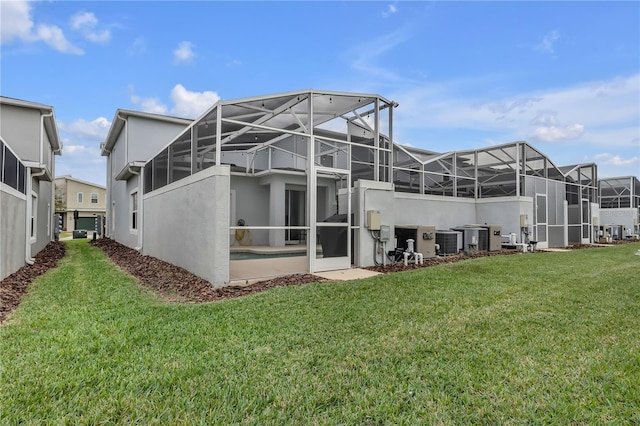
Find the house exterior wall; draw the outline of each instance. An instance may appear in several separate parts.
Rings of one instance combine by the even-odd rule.
[[[496,225],[500,225],[502,229],[502,235],[508,235],[515,232],[517,238],[517,242],[521,243],[525,240],[520,225],[520,216],[525,215],[530,224],[533,217],[533,198],[521,196],[523,197],[504,197],[484,199],[477,200],[476,210],[477,214],[477,221],[473,223]]]
[[[25,240],[26,218],[26,206],[27,200],[25,195],[1,183],[0,184],[0,232],[2,236],[0,239],[0,280],[1,280],[13,273],[25,264],[26,241]]]
[[[638,232],[638,220],[639,212],[637,208],[607,208],[603,209],[599,209],[599,226],[614,225],[622,225],[633,234]]]
[[[134,141],[134,143],[127,143],[126,162],[139,161],[146,161],[152,158],[161,149],[167,145],[186,128],[186,125],[147,119],[140,117],[130,116],[128,119],[128,133],[129,142]]]
[[[53,228],[52,230],[54,207],[54,201],[52,196],[53,192],[53,183],[42,180],[40,181],[32,177],[32,192],[37,194],[36,221],[36,227],[35,238],[31,237],[31,256],[33,257],[47,245],[53,238]],[[30,201],[31,195],[27,193],[27,202]]]
[[[56,128],[52,108],[43,105],[2,97],[0,104],[0,137],[5,145],[15,154],[24,167],[24,195],[19,191],[15,191],[3,184],[0,208],[0,232],[2,243],[2,257],[0,274],[3,278],[28,262],[53,239],[53,215],[55,209],[53,183],[47,180],[55,174],[55,159],[53,147],[59,148],[58,135],[47,133]]]
[[[116,176],[131,162],[145,162],[152,158],[155,154],[186,128],[184,124],[128,115],[126,123],[115,137],[115,141],[107,158],[107,168],[106,213],[107,217],[106,226],[106,235],[118,242],[131,248],[137,248],[141,247],[139,232],[144,220],[144,216],[140,214],[143,210],[143,194],[142,181],[139,175],[133,175],[126,180],[116,180]],[[131,192],[138,192],[138,229],[132,229]]]
[[[108,213],[109,219],[110,237],[118,242],[131,248],[139,247],[140,244],[138,234],[138,229],[133,229],[132,225],[131,192],[138,192],[139,205],[142,200],[142,192],[139,188],[140,176],[134,176],[126,181],[114,181],[111,187],[111,213]]]
[[[222,165],[210,167],[204,171],[169,185],[145,195],[143,217],[144,239],[143,254],[152,256],[184,268],[210,282],[216,287],[221,287],[229,283],[229,229],[230,167]],[[190,219],[197,215],[197,222]]]
[[[2,113],[0,116],[0,129],[3,138],[12,148],[17,157],[24,161],[40,162],[40,142],[41,114],[39,110],[4,104],[1,105]]]

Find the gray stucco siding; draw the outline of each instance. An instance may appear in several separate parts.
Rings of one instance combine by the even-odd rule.
[[[1,184],[0,194],[0,281],[25,265],[26,249],[25,241],[26,223],[26,197],[14,190],[8,189],[5,185]]]

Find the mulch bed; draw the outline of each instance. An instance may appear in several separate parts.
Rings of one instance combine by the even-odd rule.
[[[413,263],[409,263],[405,267],[403,260],[394,264],[380,265],[362,268],[365,269],[383,273],[396,272],[424,268],[444,264],[448,264],[458,262],[465,259],[516,254],[521,252],[514,250],[499,250],[501,251],[485,252],[476,252],[469,255],[463,254],[458,254],[425,259],[424,260],[422,265]]]
[[[90,243],[103,250],[112,261],[122,269],[137,278],[145,286],[169,301],[185,303],[197,303],[217,301],[246,295],[274,288],[325,281],[321,278],[310,274],[297,274],[279,277],[241,286],[228,286],[216,289],[208,282],[182,268],[150,256],[144,256],[135,250],[120,244],[108,238],[103,238]]]
[[[50,242],[47,246],[36,255],[34,264],[25,266],[7,277],[0,282],[0,323],[4,322],[10,313],[14,311],[18,306],[22,298],[27,294],[29,285],[35,279],[49,270],[57,266],[58,261],[65,256],[65,247],[63,242]]]

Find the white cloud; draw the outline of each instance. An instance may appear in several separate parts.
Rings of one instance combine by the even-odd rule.
[[[387,8],[382,14],[382,16],[386,18],[386,17],[391,16],[391,15],[396,13],[397,11],[397,7],[393,4],[389,4]]]
[[[84,54],[83,50],[77,47],[67,40],[62,31],[59,27],[43,24],[38,24],[36,31],[37,38],[54,49],[62,53],[66,53],[78,55]]]
[[[187,90],[182,84],[176,84],[170,92],[169,97],[173,103],[173,107],[169,109],[158,97],[149,97],[145,98],[135,95],[133,86],[130,86],[130,101],[145,112],[167,115],[172,114],[180,117],[189,118],[195,118],[199,116],[216,103],[220,98],[216,92],[210,91],[196,92]]]
[[[153,113],[158,114],[167,114],[168,110],[167,106],[162,103],[158,98],[142,98],[135,95],[131,95],[130,100],[133,104],[138,106],[145,112]]]
[[[630,166],[639,163],[639,157],[637,156],[625,159],[622,158],[618,155],[607,153],[602,153],[594,156],[594,159],[598,162],[606,165],[621,166]]]
[[[560,37],[559,32],[554,30],[546,34],[541,42],[537,45],[535,47],[536,50],[544,51],[550,53],[554,53],[554,44]]]
[[[238,66],[242,64],[242,62],[241,61],[237,59],[234,59],[226,63],[226,66],[229,67]]]
[[[584,126],[581,124],[573,124],[566,126],[559,127],[557,126],[547,126],[537,127],[532,134],[532,139],[547,142],[570,140],[579,138],[584,133]]]
[[[3,44],[19,41],[26,43],[30,43],[41,41],[59,52],[71,54],[82,55],[84,51],[74,45],[66,38],[61,29],[57,26],[43,23],[35,24],[32,17],[32,7],[30,2],[23,0],[17,0],[13,1],[0,1],[0,42]]]
[[[34,24],[31,15],[31,7],[27,1],[0,1],[0,42],[3,44],[11,42],[15,39],[27,41],[33,38],[31,31]]]
[[[106,137],[109,129],[111,125],[110,121],[103,117],[99,117],[92,121],[87,121],[83,119],[79,119],[70,123],[62,122],[64,121],[59,122],[59,127],[61,132],[67,133],[80,138],[98,141],[103,141]],[[68,152],[69,148],[66,144],[64,147],[65,152]]]
[[[196,118],[217,102],[220,98],[218,94],[212,91],[196,92],[188,91],[182,84],[177,84],[172,90],[170,96],[171,100],[174,102],[174,106],[171,111],[178,116],[190,118]]]
[[[98,21],[93,13],[85,12],[78,12],[70,18],[70,27],[75,30],[83,30],[89,28],[89,29],[93,28],[97,25]]]
[[[79,12],[72,16],[69,21],[71,29],[81,32],[88,41],[100,43],[109,41],[111,34],[108,29],[100,30],[95,30],[98,24],[98,20],[94,14],[89,12]]]
[[[193,48],[194,47],[192,43],[188,41],[184,41],[179,44],[178,48],[173,51],[174,59],[175,64],[185,63],[189,63],[194,59],[195,55]]]
[[[394,81],[400,80],[400,77],[395,73],[376,64],[377,60],[382,56],[407,40],[406,29],[400,29],[387,34],[384,34],[358,46],[349,53],[351,61],[351,67],[360,72],[369,74],[381,80]]]
[[[143,38],[138,38],[134,40],[134,41],[129,47],[127,50],[128,55],[131,56],[136,56],[141,55],[145,53],[147,44],[145,39]]]
[[[590,143],[607,146],[615,141],[629,141],[629,133],[638,134],[638,118],[640,114],[640,74],[601,82],[587,82],[571,87],[517,94],[511,97],[495,99],[486,99],[464,96],[466,82],[439,82],[416,84],[412,83],[400,85],[395,91],[386,96],[398,102],[401,106],[396,113],[396,128],[419,129],[449,128],[507,132],[520,140],[535,133],[536,129],[548,128],[537,132],[537,136],[549,138],[553,135],[574,136],[582,132],[584,137],[589,137]],[[605,134],[622,127],[631,131],[616,137]],[[594,137],[601,134],[603,138]]]

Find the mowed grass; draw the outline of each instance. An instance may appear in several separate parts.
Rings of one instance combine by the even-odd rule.
[[[634,255],[640,244],[558,253],[544,253],[485,258],[358,281],[315,284],[278,289],[243,298],[202,305],[168,305],[142,289],[86,241],[70,241],[59,267],[35,281],[25,302],[0,329],[0,424],[489,424],[640,424],[640,256]]]

